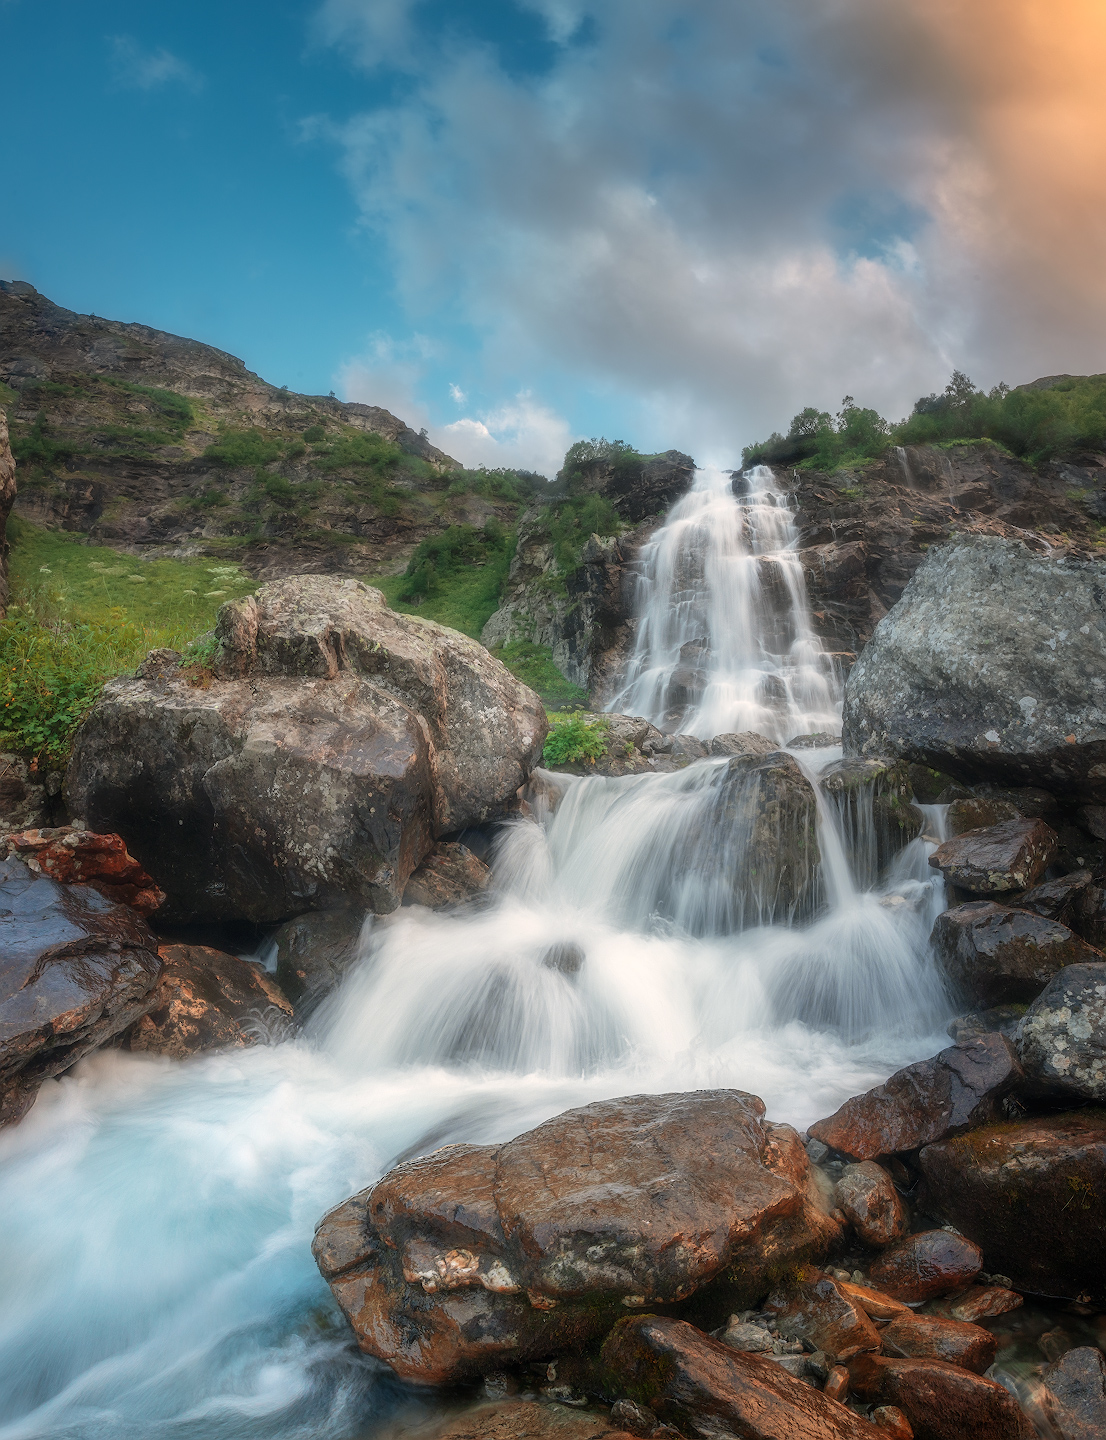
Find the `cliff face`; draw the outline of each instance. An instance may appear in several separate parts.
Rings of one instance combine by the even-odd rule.
[[[3,534],[16,495],[15,462],[10,448],[7,421],[4,411],[0,408],[0,619],[5,613],[11,597],[8,576],[8,543]]]
[[[419,539],[451,523],[479,523],[511,506],[447,493],[457,463],[385,409],[281,390],[250,372],[240,360],[212,347],[143,326],[76,314],[55,305],[27,284],[0,282],[0,375],[22,479],[16,511],[36,523],[88,533],[96,542],[148,554],[227,553],[264,579],[297,571],[368,572],[399,569]]]

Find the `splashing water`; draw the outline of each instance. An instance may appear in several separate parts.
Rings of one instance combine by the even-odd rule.
[[[801,734],[839,729],[842,686],[831,658],[813,632],[794,519],[769,467],[757,465],[734,481],[729,471],[697,469],[692,489],[674,505],[665,524],[642,550],[637,611],[640,618],[624,686],[607,707],[611,712],[640,715],[664,730],[709,738],[720,733],[754,730],[780,742]]]

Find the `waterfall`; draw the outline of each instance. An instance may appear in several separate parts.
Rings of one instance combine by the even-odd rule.
[[[757,466],[734,479],[728,471],[697,469],[692,489],[674,505],[665,523],[642,550],[637,603],[638,627],[624,685],[607,708],[613,712],[644,716],[663,730],[707,738],[720,733],[755,730],[781,743],[801,734],[839,729],[842,686],[831,659],[813,631],[794,518],[769,466]]]

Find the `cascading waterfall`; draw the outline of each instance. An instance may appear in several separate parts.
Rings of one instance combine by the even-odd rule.
[[[801,734],[838,728],[842,687],[831,658],[814,634],[792,513],[768,466],[756,466],[735,479],[729,471],[697,469],[692,489],[674,505],[666,522],[642,551],[640,565],[637,632],[624,686],[608,707],[612,712],[640,715],[669,733],[684,732],[704,739],[720,733],[754,730],[780,742]]]
[[[311,1229],[327,1208],[369,1184],[396,1160],[452,1142],[502,1140],[570,1106],[628,1093],[733,1085],[762,1095],[770,1116],[804,1126],[900,1066],[939,1049],[948,1008],[928,952],[928,931],[944,900],[924,836],[907,846],[877,883],[859,890],[829,810],[822,806],[816,889],[792,912],[750,879],[749,833],[730,761],[712,759],[669,774],[612,779],[546,775],[559,803],[540,820],[514,820],[499,832],[495,893],[454,914],[406,909],[366,927],[360,961],[299,1035],[276,1044],[177,1062],[105,1051],[45,1087],[26,1120],[0,1138],[0,1440],[350,1440],[377,1436],[401,1407],[428,1412],[435,1405],[357,1354],[310,1256]],[[706,680],[680,725],[701,734],[755,727],[775,738],[837,727],[835,678],[811,633],[787,515],[760,474],[738,502],[711,472],[703,472],[658,538],[651,584],[670,574],[674,623],[665,629],[657,593],[648,594],[630,688],[667,711],[686,645],[702,642]]]

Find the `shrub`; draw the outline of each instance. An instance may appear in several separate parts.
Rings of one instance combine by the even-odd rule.
[[[302,438],[304,442],[311,444],[316,444],[325,440],[326,436],[326,430],[324,426],[320,424],[314,424],[306,428],[302,433]]]
[[[565,577],[573,573],[581,562],[583,549],[591,535],[608,536],[618,534],[624,527],[612,503],[604,496],[595,493],[568,498],[546,512],[545,517],[552,541],[554,554],[561,576]]]
[[[282,454],[283,446],[279,439],[257,428],[243,429],[226,428],[221,430],[219,439],[205,449],[204,458],[228,468],[243,468],[268,465]]]
[[[590,718],[583,711],[551,718],[551,728],[546,738],[543,753],[544,762],[548,765],[568,763],[593,764],[606,754],[608,721],[603,717]]]
[[[105,626],[77,625],[48,629],[38,625],[33,616],[14,605],[0,629],[0,725],[7,734],[7,743],[57,769],[66,762],[73,733],[96,701],[106,679],[123,668],[119,663],[120,653],[130,648],[139,635],[135,627],[124,624]]]
[[[481,531],[470,525],[453,525],[441,534],[427,537],[417,547],[409,562],[396,598],[409,602],[422,598],[432,598],[442,594],[443,581],[469,567],[484,567],[496,561],[496,573],[505,577],[513,547],[513,539],[495,519],[491,517]]]

